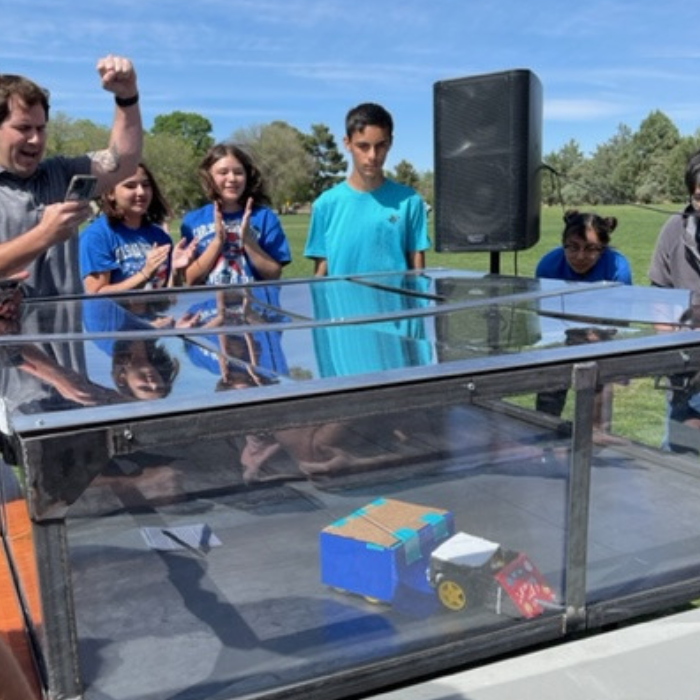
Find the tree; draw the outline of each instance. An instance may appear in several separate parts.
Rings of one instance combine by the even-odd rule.
[[[660,111],[656,110],[651,112],[641,124],[639,129],[632,138],[631,162],[637,172],[635,192],[636,200],[644,202],[661,201],[668,198],[671,190],[671,175],[666,164],[668,155],[677,147],[680,141],[680,134],[677,128],[669,118]]]
[[[420,183],[420,176],[411,163],[405,160],[401,160],[396,166],[394,171],[393,178],[398,182],[413,188],[417,190]]]
[[[108,146],[111,129],[97,125],[89,120],[74,120],[64,113],[59,112],[49,121],[46,156],[60,155],[75,156],[89,152],[104,149]]]
[[[144,145],[144,159],[153,171],[159,185],[176,216],[180,216],[184,212],[202,205],[206,201],[198,176],[198,167],[201,156],[195,150],[192,143],[177,135],[161,133],[156,135],[146,134]]]
[[[347,168],[347,162],[338,148],[335,139],[328,126],[324,124],[311,124],[311,135],[303,135],[303,141],[306,149],[314,162],[314,170],[311,181],[308,199],[314,199],[323,192],[341,181]]]
[[[212,123],[200,114],[176,111],[169,114],[156,116],[151,132],[154,135],[166,134],[179,137],[190,144],[194,152],[199,155],[203,155],[214,143],[214,139],[211,135]]]
[[[669,169],[669,201],[676,202],[680,202],[686,200],[688,196],[688,192],[684,177],[685,171],[689,158],[700,149],[700,131],[694,136],[682,137],[677,146],[668,154],[667,161]]]
[[[557,203],[568,203],[572,201],[580,201],[584,194],[581,185],[577,183],[576,178],[577,171],[584,162],[584,156],[576,140],[572,139],[558,151],[548,154],[544,159],[545,167],[542,174],[542,193],[543,201],[550,205]]]
[[[579,170],[587,194],[586,198],[580,201],[595,205],[627,202],[634,201],[634,193],[636,178],[636,172],[630,165],[630,150],[633,136],[631,130],[626,125],[620,124],[616,134],[608,141],[598,146],[592,157],[585,162]]]
[[[279,211],[286,211],[295,202],[308,201],[315,169],[315,165],[306,147],[304,134],[283,121],[276,121],[266,125],[260,125],[236,131],[231,138],[236,142],[248,147],[262,173],[274,207]]]
[[[420,180],[417,189],[428,205],[432,208],[434,205],[434,173],[431,171],[426,171],[420,174]]]

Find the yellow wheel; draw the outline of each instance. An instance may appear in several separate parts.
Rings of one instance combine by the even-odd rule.
[[[438,584],[437,591],[439,599],[443,606],[453,611],[459,611],[464,609],[467,605],[467,596],[463,587],[453,580],[445,579]]]

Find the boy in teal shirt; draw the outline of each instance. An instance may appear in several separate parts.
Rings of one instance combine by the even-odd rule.
[[[352,158],[352,172],[346,180],[320,195],[314,202],[309,233],[304,255],[314,260],[316,276],[422,269],[425,265],[425,251],[430,247],[425,202],[414,189],[385,178],[383,167],[393,140],[393,120],[388,111],[375,103],[362,103],[347,113],[344,143]]]

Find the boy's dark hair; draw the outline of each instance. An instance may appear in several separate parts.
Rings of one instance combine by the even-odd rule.
[[[688,192],[692,196],[695,192],[696,188],[700,183],[700,151],[696,151],[690,158],[687,165],[685,173],[685,182]]]
[[[22,76],[7,74],[0,74],[0,125],[8,118],[10,110],[10,98],[14,96],[18,97],[26,106],[31,108],[38,104],[42,105],[47,122],[49,118],[49,92],[30,80]]]
[[[240,203],[244,206],[251,196],[256,206],[270,206],[271,202],[262,173],[255,163],[251,155],[241,147],[233,143],[225,142],[212,146],[202,160],[198,171],[203,189],[208,199],[215,202],[218,197],[218,192],[211,175],[210,170],[216,162],[227,156],[231,156],[240,162],[246,173],[246,187],[240,199]]]
[[[368,126],[373,126],[386,129],[391,137],[393,134],[393,120],[391,115],[385,108],[378,104],[374,103],[363,103],[349,110],[346,117],[346,134],[349,139],[354,133],[361,132]]]

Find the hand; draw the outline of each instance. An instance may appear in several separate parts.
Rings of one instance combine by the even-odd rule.
[[[149,252],[143,268],[144,273],[150,280],[153,276],[162,265],[166,263],[170,254],[171,247],[170,243],[158,246],[153,246]]]
[[[127,98],[133,97],[137,92],[137,88],[136,73],[130,60],[123,57],[117,56],[109,55],[100,59],[97,64],[97,69],[102,81],[102,87],[106,90],[113,93],[118,97]]]
[[[65,241],[75,234],[80,225],[89,219],[92,214],[92,209],[89,202],[74,200],[76,201],[60,202],[46,206],[41,219],[40,226],[45,230],[45,234],[51,245]]]
[[[194,261],[197,244],[197,240],[193,238],[193,240],[188,244],[186,239],[182,238],[173,249],[172,256],[172,268],[175,270],[185,269]]]
[[[226,241],[226,234],[223,214],[221,202],[217,200],[214,205],[215,220],[214,220],[216,239],[223,245]]]
[[[179,319],[175,323],[175,327],[179,329],[182,328],[186,329],[189,328],[194,328],[198,326],[201,319],[201,312],[190,312],[188,311]]]
[[[175,319],[171,316],[162,316],[164,317],[159,317],[151,321],[151,327],[158,329],[167,329],[172,328],[175,324]]]
[[[241,238],[244,245],[251,243],[249,242],[258,243],[252,236],[250,225],[250,219],[252,214],[254,202],[252,197],[249,197],[247,201],[241,223]]]

